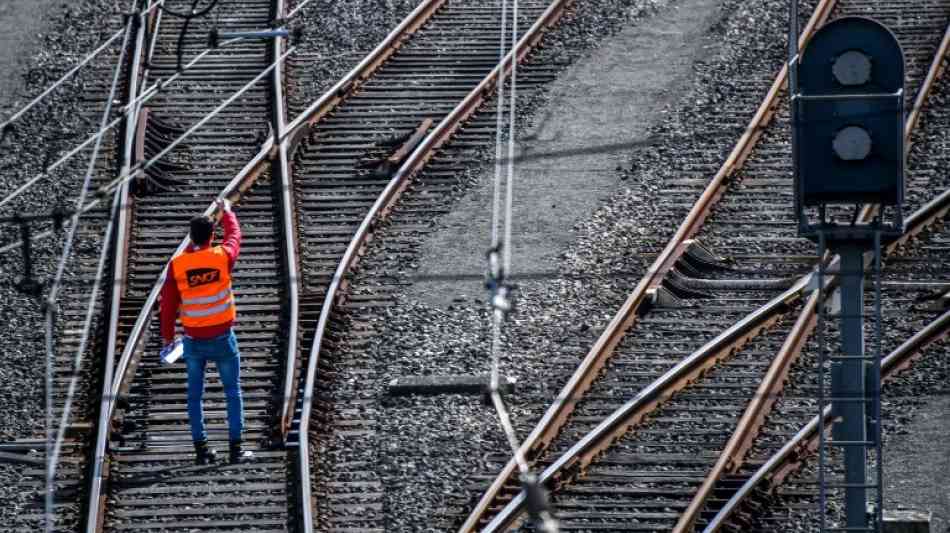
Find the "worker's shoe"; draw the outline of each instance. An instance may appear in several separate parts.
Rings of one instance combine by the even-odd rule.
[[[214,464],[217,460],[217,455],[215,450],[209,448],[207,441],[196,441],[194,443],[196,454],[196,465],[203,466],[203,465]]]
[[[231,441],[229,449],[229,459],[231,464],[241,464],[253,461],[254,455],[252,451],[242,449],[242,441],[238,440],[239,441]]]

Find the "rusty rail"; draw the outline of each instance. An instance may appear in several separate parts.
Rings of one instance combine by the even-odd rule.
[[[346,285],[346,277],[369,243],[372,231],[378,223],[386,218],[402,193],[409,184],[414,174],[423,168],[433,156],[478,109],[496,88],[499,75],[504,68],[506,73],[511,70],[514,61],[521,62],[534,48],[543,37],[546,30],[555,25],[574,0],[554,0],[540,17],[522,37],[512,51],[452,110],[418,146],[395,174],[362,221],[339,264],[325,296],[310,353],[305,384],[299,431],[299,446],[302,451],[308,449],[308,429],[319,357],[332,312],[342,298]],[[299,476],[304,479],[310,479],[309,461],[302,461]]]
[[[755,146],[762,132],[774,115],[779,96],[787,77],[787,67],[783,65],[760,106],[729,156],[717,172],[667,245],[655,260],[644,277],[635,288],[534,429],[522,445],[521,451],[527,457],[532,457],[547,447],[565,423],[573,408],[573,402],[562,400],[583,396],[620,341],[634,324],[642,307],[653,299],[665,276],[682,256],[688,245],[687,240],[699,231],[703,223],[724,192],[730,178],[743,164]],[[471,533],[477,529],[478,523],[517,469],[513,460],[508,462],[482,497],[458,532]],[[799,42],[802,47],[814,32],[827,19],[837,0],[821,0],[805,28]]]
[[[675,526],[674,533],[683,533],[692,529],[720,477],[726,472],[735,472],[743,465],[745,456],[753,443],[772,408],[777,397],[783,389],[789,368],[797,360],[816,325],[816,312],[818,308],[818,291],[815,291],[808,300],[794,326],[770,366],[754,397],[745,411],[732,436],[720,454],[718,459]],[[918,125],[922,110],[935,83],[942,73],[944,60],[950,47],[950,24],[947,29],[907,118],[904,131],[904,139],[909,151],[912,134]],[[918,215],[910,221],[909,228],[915,229],[915,234],[936,217],[932,215],[922,218]],[[866,206],[861,215],[862,223],[869,223],[876,212],[871,206]],[[927,213],[927,205],[919,212]],[[892,244],[888,251],[895,249]]]
[[[831,423],[829,405],[822,414],[821,421],[817,415],[807,424],[797,432],[795,436],[764,464],[753,475],[730,499],[704,529],[704,533],[713,533],[720,530],[729,518],[760,484],[767,483],[772,487],[778,486],[802,465],[805,460],[817,450],[819,425],[826,426]],[[947,311],[892,352],[882,362],[882,379],[888,381],[910,366],[915,358],[919,357],[923,349],[950,333],[950,311]]]

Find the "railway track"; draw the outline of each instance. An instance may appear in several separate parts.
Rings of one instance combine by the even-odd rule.
[[[281,39],[269,44],[248,40],[217,49],[178,76],[188,91],[158,95],[141,114],[136,134],[128,139],[123,167],[152,157],[188,126],[197,122],[226,94],[250,87],[239,99],[190,137],[186,150],[154,167],[147,177],[120,189],[116,200],[124,206],[115,220],[113,268],[116,289],[109,295],[101,405],[90,463],[84,517],[75,512],[71,528],[95,531],[198,529],[203,530],[306,531],[330,525],[314,523],[309,471],[308,425],[317,366],[332,307],[346,291],[341,285],[378,220],[388,212],[408,182],[490,96],[500,71],[525,58],[570,3],[565,1],[523,3],[520,48],[498,67],[498,7],[481,3],[426,0],[342,81],[290,123],[285,114],[283,70],[276,58],[288,54]],[[197,212],[214,213],[209,201],[222,195],[236,200],[245,238],[234,281],[241,318],[236,328],[241,344],[247,444],[258,456],[250,465],[195,467],[187,423],[184,371],[180,365],[162,366],[156,361],[161,339],[153,317],[167,259],[186,244],[180,240],[187,220]],[[160,79],[176,72],[178,60],[175,50],[182,19],[157,16],[141,31],[133,56],[140,62],[148,54],[147,74]],[[213,23],[221,31],[261,29],[288,11],[280,0],[238,0],[220,17],[190,21],[191,35],[205,35]],[[206,417],[212,447],[226,442],[222,392],[212,374],[206,389]],[[185,57],[192,57],[207,46],[200,37],[185,38]],[[379,143],[408,130],[415,134],[394,144]],[[131,75],[130,95],[148,78]],[[167,7],[187,12],[187,2],[167,0]],[[82,481],[84,464],[77,465],[74,484]],[[143,72],[138,61],[129,72]]]
[[[553,489],[564,528],[570,529],[667,531],[692,529],[695,516],[678,523],[735,429],[736,421],[767,374],[773,354],[798,350],[803,325],[794,319],[805,298],[803,278],[814,264],[814,245],[795,236],[796,229],[787,212],[791,202],[787,104],[777,97],[785,76],[784,68],[745,134],[667,246],[564,389],[542,419],[522,447],[544,471],[543,477]],[[897,2],[819,2],[805,31],[806,36],[830,17],[858,14],[880,18],[893,29],[904,46],[908,68],[907,87],[910,95],[930,90],[928,73],[942,63],[933,59],[945,31],[950,4],[932,2],[920,7],[913,22],[900,16],[907,6]],[[513,466],[510,462],[487,490],[460,531],[496,531],[512,527],[521,516],[522,496],[512,480]],[[934,196],[925,181],[909,184],[912,209]],[[669,199],[674,204],[694,191],[686,184]],[[917,221],[924,227],[935,217],[931,214]],[[771,327],[778,331],[762,336]]]
[[[335,528],[381,529],[380,499],[364,494],[374,474],[356,464],[324,469],[321,450],[330,441],[371,435],[375,422],[356,389],[337,390],[339,373],[362,374],[368,365],[351,354],[366,339],[373,310],[388,303],[386,293],[347,295],[347,276],[406,186],[432,161],[420,182],[437,190],[465,165],[452,157],[438,158],[454,135],[462,145],[491,142],[494,121],[474,113],[484,110],[497,79],[499,9],[485,3],[426,0],[345,78],[292,122],[287,119],[283,99],[284,72],[277,66],[236,104],[191,138],[185,151],[162,167],[158,183],[170,178],[179,184],[128,197],[129,190],[120,191],[120,202],[131,205],[116,222],[115,280],[124,280],[103,307],[112,311],[106,334],[104,395],[120,398],[104,402],[93,460],[86,518],[74,500],[60,504],[69,530],[84,517],[87,531],[199,529],[203,530],[306,531]],[[184,368],[159,366],[157,324],[150,319],[165,262],[181,244],[184,224],[220,194],[237,198],[245,240],[234,279],[241,318],[237,329],[242,348],[248,443],[260,459],[251,465],[194,467],[185,404]],[[133,162],[148,156],[219,102],[222,94],[237,90],[272,63],[285,47],[278,39],[272,44],[251,41],[219,49],[182,77],[190,91],[161,95],[150,104],[145,124],[132,145],[110,151]],[[668,298],[725,301],[723,327],[768,299],[811,265],[804,256],[789,269],[776,263],[749,286],[723,274],[712,287],[693,284],[686,262],[670,261],[664,290],[656,279],[647,286],[662,308]],[[571,1],[521,1],[523,34],[518,59],[523,61]],[[236,0],[215,24],[226,30],[260,29],[287,10],[279,0]],[[175,72],[174,45],[182,21],[166,17],[153,20],[157,40],[149,74],[159,79]],[[80,485],[86,470],[88,426],[72,440],[61,495]],[[213,444],[226,442],[222,392],[213,376],[206,394],[206,415]],[[680,246],[672,254],[724,274],[700,248]],[[687,310],[671,311],[667,319],[648,323],[664,331]],[[190,56],[207,45],[197,38],[185,42]],[[194,35],[203,35],[212,22],[192,21]],[[586,414],[592,421],[610,409],[597,404]],[[169,6],[185,12],[190,2],[167,0]],[[151,53],[143,37],[133,57]],[[122,164],[106,158],[102,174]],[[673,361],[655,359],[649,373]],[[759,356],[775,350],[763,340]],[[728,389],[749,391],[746,381]],[[730,272],[749,273],[732,263]],[[268,130],[280,132],[276,142]]]
[[[805,348],[798,363],[789,372],[788,383],[780,395],[774,411],[765,421],[749,457],[730,472],[718,479],[702,514],[703,531],[783,531],[793,524],[817,530],[815,474],[819,427],[830,428],[828,415],[819,423],[816,406],[812,394],[816,393],[815,366],[817,348],[812,341]],[[884,290],[884,312],[891,334],[885,342],[886,356],[882,363],[883,401],[892,404],[884,416],[886,429],[890,416],[907,414],[902,407],[907,404],[898,397],[919,397],[935,385],[927,374],[942,375],[939,360],[941,345],[932,346],[950,334],[950,314],[944,300],[933,297],[943,294],[946,299],[946,281],[950,275],[937,258],[943,256],[949,233],[944,213],[942,224],[924,241],[910,244],[904,252],[887,263],[890,287]],[[828,515],[829,523],[842,520],[842,516],[833,512]],[[888,439],[885,434],[885,454]]]
[[[275,356],[289,340],[280,332],[291,312],[286,296],[291,292],[286,271],[293,266],[280,243],[288,241],[282,214],[282,173],[278,164],[257,181],[242,180],[240,217],[245,234],[240,263],[233,276],[243,320],[236,328],[242,342],[242,366],[247,446],[259,454],[255,464],[205,468],[194,467],[186,409],[185,371],[182,365],[161,366],[156,356],[162,342],[154,320],[144,342],[137,318],[167,261],[179,246],[186,222],[231,185],[236,174],[257,154],[271,124],[282,114],[280,69],[271,70],[271,79],[260,76],[275,60],[274,52],[265,42],[249,40],[218,48],[179,79],[186,91],[164,93],[151,101],[139,141],[144,158],[153,157],[162,144],[182,133],[180,126],[195,124],[220,103],[222,94],[232,94],[258,79],[242,97],[189,138],[187,150],[173,160],[167,160],[150,182],[141,180],[119,227],[115,280],[124,280],[112,298],[106,361],[117,361],[114,373],[106,372],[104,394],[121,396],[121,403],[104,401],[99,422],[95,468],[89,478],[86,531],[163,530],[187,528],[234,529],[245,523],[259,531],[285,531],[293,502],[286,452],[261,450],[281,401],[282,358]],[[214,25],[225,32],[267,28],[284,6],[270,0],[242,0],[228,3],[226,12],[215,20],[204,18],[191,21],[183,46],[185,58],[194,57],[208,47],[205,37]],[[149,64],[154,78],[170,77],[178,68],[176,45],[185,20],[166,15],[154,21],[155,52]],[[211,445],[220,448],[227,441],[223,416],[223,390],[213,377],[206,388],[206,417]],[[165,7],[187,13],[190,2],[166,2]]]

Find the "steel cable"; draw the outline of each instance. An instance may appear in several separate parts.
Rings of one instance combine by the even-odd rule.
[[[55,363],[54,338],[56,311],[56,298],[62,278],[65,272],[66,264],[71,254],[78,226],[78,216],[68,230],[63,249],[45,305],[46,331],[47,381],[46,385],[47,415],[47,467],[45,500],[46,504],[46,531],[52,533],[54,529],[53,500],[53,489],[55,481],[56,463],[53,450],[62,447],[59,442],[53,444],[52,423],[53,402],[52,395],[52,376]],[[113,78],[100,123],[102,128],[108,122],[116,95],[125,58],[127,54],[129,38],[134,26],[134,19],[130,17],[126,24],[121,51],[114,67]],[[85,203],[101,146],[102,137],[99,137],[94,146],[79,195],[76,201],[76,208],[81,209]],[[68,405],[63,413],[68,417]],[[63,423],[61,430],[66,429]]]
[[[547,507],[546,495],[538,483],[536,475],[531,472],[500,390],[500,360],[503,349],[501,335],[503,324],[511,308],[509,287],[505,279],[511,272],[511,244],[513,213],[515,132],[516,122],[518,46],[518,0],[512,0],[510,97],[508,105],[509,117],[507,144],[507,170],[506,174],[503,231],[499,237],[501,198],[502,155],[505,70],[505,37],[507,26],[507,0],[502,0],[502,13],[500,34],[499,69],[497,84],[498,103],[496,109],[496,157],[492,200],[491,247],[489,251],[489,287],[491,291],[492,323],[490,397],[519,470],[531,513],[539,530],[545,533],[558,533],[558,525]],[[499,263],[499,253],[503,256]]]

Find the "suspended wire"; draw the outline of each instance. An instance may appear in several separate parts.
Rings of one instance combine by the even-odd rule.
[[[505,274],[498,262],[498,253],[502,245],[499,229],[501,212],[501,192],[504,122],[503,118],[505,102],[504,87],[506,71],[504,67],[504,60],[506,56],[507,0],[500,0],[502,9],[499,43],[499,70],[497,82],[496,129],[496,160],[494,172],[491,233],[491,248],[489,252],[489,276],[495,287],[490,287],[493,291],[505,290],[499,286]],[[509,444],[513,448],[514,457],[522,474],[528,472],[528,465],[517,443],[517,436],[507,430],[511,425],[507,411],[499,395],[500,381],[501,325],[504,319],[503,302],[497,300],[499,295],[492,295],[491,303],[493,307],[492,322],[490,391],[492,400]]]
[[[45,415],[46,437],[46,449],[47,467],[44,500],[45,504],[44,515],[45,529],[47,533],[52,533],[54,529],[54,504],[53,483],[54,473],[53,462],[49,460],[52,456],[53,450],[52,435],[53,431],[52,424],[53,415],[52,411],[53,401],[52,391],[53,381],[53,366],[54,360],[50,357],[53,352],[53,320],[49,318],[52,311],[47,308],[47,318],[45,322],[45,339],[47,360],[45,380],[45,391],[46,411]]]
[[[497,250],[500,245],[500,236],[498,230],[501,205],[501,181],[503,150],[503,111],[505,104],[505,96],[504,89],[506,71],[503,64],[506,54],[507,0],[501,0],[502,8],[499,44],[499,70],[497,82],[497,86],[495,159],[491,235],[491,250]]]
[[[210,47],[204,50],[185,65],[178,68],[176,72],[166,79],[158,81],[145,91],[138,98],[118,109],[124,114],[111,122],[103,129],[95,133],[79,145],[65,154],[43,171],[28,180],[14,191],[0,200],[0,208],[8,204],[13,200],[91,144],[121,122],[123,116],[143,105],[165,89],[209,54],[218,48],[232,45],[246,38],[238,37],[222,42],[216,47]],[[170,15],[185,18],[192,15],[176,12],[164,6],[166,0],[159,0],[139,16],[144,17],[156,8],[161,7],[161,11]],[[310,0],[307,0],[284,18],[282,22],[287,22],[298,14],[300,10]],[[209,12],[219,1],[215,0],[211,4],[197,12],[197,16],[202,16]],[[351,55],[353,51],[341,54],[320,58],[326,60]],[[0,247],[0,254],[7,252],[16,247],[12,244]],[[36,239],[48,237],[53,232],[46,232],[37,235]]]
[[[52,375],[55,362],[54,343],[54,336],[56,310],[55,305],[60,283],[65,272],[66,263],[71,255],[73,245],[78,227],[78,216],[68,230],[67,235],[46,303],[47,390],[47,467],[46,490],[46,531],[52,533],[54,526],[53,504],[56,463],[53,456],[52,405]],[[121,51],[115,65],[110,89],[100,123],[103,128],[108,121],[116,95],[128,47],[128,43],[134,24],[131,17],[126,25]],[[81,209],[85,204],[101,145],[101,136],[94,146],[79,195],[76,202],[76,210]]]
[[[73,358],[72,371],[58,426],[51,450],[47,447],[48,467],[48,480],[55,480],[55,476],[78,384],[83,357],[87,349],[92,329],[92,323],[109,256],[109,245],[102,247],[92,289],[88,301],[80,341]],[[47,398],[48,406],[52,406],[51,389],[52,391],[53,344],[52,337],[55,330],[55,307],[48,304],[46,309],[47,355],[48,359],[47,372]],[[116,191],[111,212],[103,239],[103,243],[110,243],[116,222],[119,209],[123,208],[120,194]],[[130,146],[134,136],[135,122],[134,113],[126,138],[126,147]],[[154,50],[154,35],[152,43],[149,47],[145,62],[146,66]],[[49,505],[53,493],[48,484],[47,494],[48,516],[51,512]],[[53,416],[51,407],[47,412],[48,418],[47,426],[48,436],[51,431],[49,419]],[[142,76],[143,83],[149,75],[147,65]],[[123,58],[119,58],[117,68],[123,64]],[[47,529],[53,521],[47,519]],[[55,295],[50,298],[50,302],[55,302]],[[140,89],[135,89],[135,93],[140,93]],[[57,282],[54,287],[61,286]],[[150,5],[150,10],[156,6]],[[95,161],[94,154],[91,161]]]
[[[301,10],[309,4],[313,0],[305,0],[301,2],[292,10],[284,17],[284,20],[288,20],[292,18],[298,14]]]
[[[500,35],[499,70],[497,85],[498,102],[496,110],[496,158],[492,207],[492,246],[489,252],[489,287],[491,291],[492,321],[490,397],[520,473],[528,509],[539,530],[548,533],[556,533],[559,527],[548,509],[545,492],[541,487],[535,474],[531,472],[500,390],[500,357],[503,349],[501,336],[502,326],[511,308],[509,289],[505,278],[511,271],[511,243],[513,212],[515,129],[516,124],[518,45],[518,0],[512,0],[511,45],[511,73],[509,111],[506,184],[504,210],[503,232],[499,235],[501,213],[501,181],[503,160],[502,156],[505,72],[505,36],[507,28],[507,0],[501,0],[502,14]]]
[[[88,302],[80,342],[73,359],[72,371],[65,400],[52,450],[48,448],[47,455],[51,469],[47,476],[55,479],[55,472],[61,452],[67,426],[79,379],[83,356],[87,348],[99,293],[101,289],[101,282],[104,278],[109,246],[103,246],[100,254],[99,261],[93,287]],[[112,238],[115,217],[110,217],[104,237],[103,242],[109,243]],[[48,306],[46,320],[47,335],[51,335],[53,322],[52,308]],[[120,208],[119,203],[119,195],[115,195],[113,206],[113,212]],[[48,356],[52,347],[49,337],[47,343]]]

